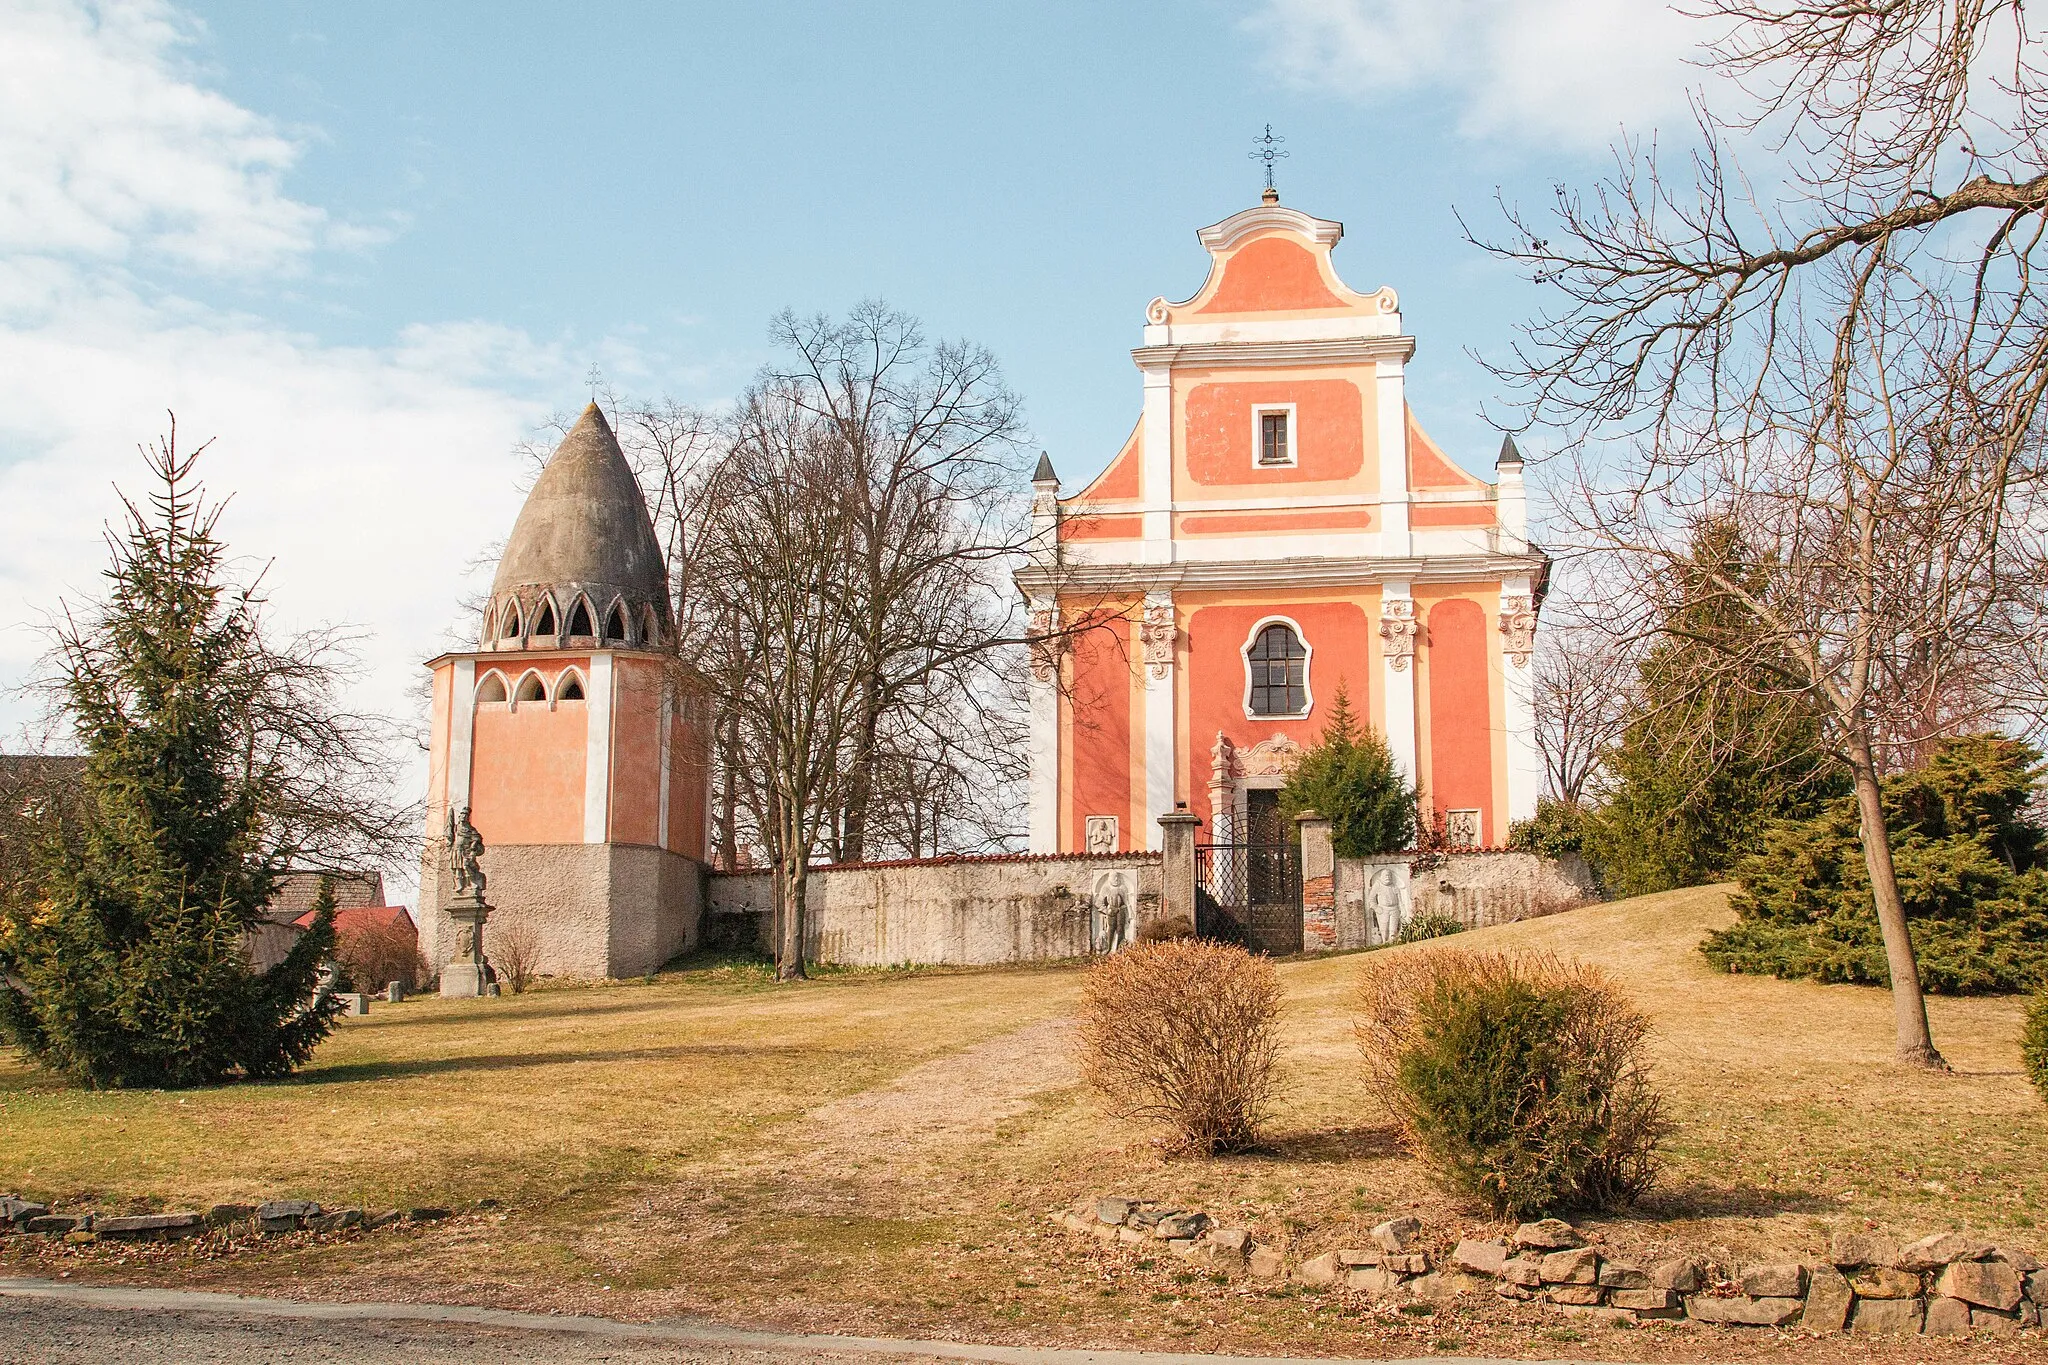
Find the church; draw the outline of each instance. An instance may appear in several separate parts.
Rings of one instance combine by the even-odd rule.
[[[1521,458],[1505,441],[1490,484],[1467,473],[1426,436],[1407,404],[1404,367],[1415,352],[1391,287],[1362,295],[1339,279],[1331,258],[1343,227],[1282,205],[1269,187],[1263,202],[1199,232],[1210,266],[1192,298],[1150,303],[1135,358],[1143,395],[1138,425],[1097,478],[1069,498],[1043,457],[1033,481],[1034,556],[1016,576],[1029,616],[1029,849],[1045,859],[946,859],[944,895],[930,887],[937,864],[889,864],[812,877],[820,952],[844,962],[1015,960],[1093,951],[1072,913],[1116,879],[1122,905],[1153,907],[1179,894],[1160,820],[1199,823],[1205,845],[1284,845],[1277,793],[1344,691],[1355,716],[1381,734],[1455,849],[1499,847],[1511,821],[1533,813],[1542,770],[1533,740],[1531,650],[1549,560],[1527,540]],[[433,659],[426,853],[422,865],[421,950],[437,969],[475,944],[454,917],[478,873],[488,874],[490,936],[521,935],[537,947],[539,972],[614,978],[651,972],[697,941],[707,914],[761,901],[760,874],[709,868],[708,706],[685,661],[676,659],[670,583],[642,491],[601,409],[591,404],[553,454],[514,523],[472,646]],[[888,878],[842,904],[826,887]],[[1298,948],[1304,912],[1299,889],[1287,909]]]
[[[1505,440],[1490,484],[1466,472],[1425,434],[1407,403],[1405,367],[1416,351],[1392,287],[1362,294],[1343,283],[1331,260],[1343,226],[1281,205],[1270,187],[1261,203],[1198,232],[1210,261],[1203,285],[1185,301],[1152,300],[1133,356],[1142,384],[1141,416],[1126,442],[1092,483],[1066,498],[1049,459],[1039,464],[1032,507],[1041,560],[1018,576],[1040,646],[1032,659],[1029,818],[1033,853],[1106,853],[1160,848],[1160,817],[1188,811],[1213,843],[1283,843],[1276,798],[1298,753],[1318,739],[1340,687],[1355,715],[1382,735],[1454,847],[1499,847],[1511,822],[1533,814],[1543,772],[1533,736],[1531,650],[1549,559],[1528,541],[1521,458]]]

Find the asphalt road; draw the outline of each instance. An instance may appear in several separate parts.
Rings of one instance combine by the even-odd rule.
[[[89,1286],[39,1280],[0,1280],[0,1361],[7,1365],[154,1365],[257,1365],[347,1362],[351,1365],[472,1365],[688,1362],[709,1365],[783,1365],[796,1360],[892,1365],[948,1360],[1001,1362],[1007,1365],[1329,1365],[1329,1361],[1139,1352],[1060,1350],[745,1331],[696,1322],[645,1324],[430,1305],[305,1303],[186,1292]],[[1509,1365],[1504,1362],[1435,1358],[1429,1365]],[[1423,1365],[1419,1362],[1378,1361],[1373,1365]]]

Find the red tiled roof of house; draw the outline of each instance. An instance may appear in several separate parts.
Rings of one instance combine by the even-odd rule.
[[[416,933],[416,926],[407,908],[403,906],[358,906],[337,909],[335,916],[337,932],[342,933],[397,927]],[[314,913],[310,910],[294,919],[294,925],[301,928],[310,927]]]

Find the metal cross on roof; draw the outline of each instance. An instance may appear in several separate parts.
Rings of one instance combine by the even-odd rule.
[[[1264,135],[1253,139],[1255,149],[1248,154],[1249,158],[1264,162],[1265,187],[1268,191],[1274,189],[1274,163],[1279,159],[1288,157],[1289,153],[1276,145],[1287,141],[1284,137],[1273,134],[1272,127],[1270,123],[1264,126]]]

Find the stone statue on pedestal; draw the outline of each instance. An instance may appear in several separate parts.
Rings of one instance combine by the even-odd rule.
[[[446,837],[455,892],[442,910],[454,924],[454,954],[441,970],[440,996],[471,998],[488,994],[492,975],[485,956],[483,929],[492,909],[483,898],[487,880],[479,862],[486,845],[470,821],[468,807],[449,810]]]

